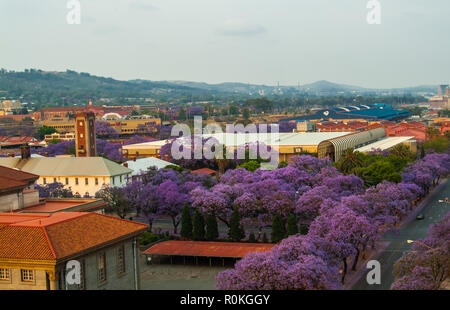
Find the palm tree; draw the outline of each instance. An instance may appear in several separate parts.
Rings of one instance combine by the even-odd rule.
[[[354,152],[354,148],[350,148],[346,150],[345,150],[342,155],[338,162],[336,164],[336,168],[340,171],[345,174],[349,174],[354,172],[355,169],[361,167],[363,162],[358,152]]]

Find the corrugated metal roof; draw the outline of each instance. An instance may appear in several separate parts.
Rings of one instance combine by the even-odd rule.
[[[147,158],[136,159],[136,161],[131,160],[126,162],[128,166],[129,169],[133,170],[132,175],[137,175],[141,173],[141,172],[145,172],[151,167],[156,167],[157,169],[161,169],[166,167],[166,166],[170,165],[179,166],[163,160],[153,157],[149,157]]]
[[[414,139],[414,137],[410,136],[408,137],[388,137],[379,141],[366,145],[355,150],[355,151],[362,152],[369,152],[373,150],[373,149],[377,149],[386,150],[391,148],[397,145],[405,142],[409,140]]]
[[[144,254],[181,256],[216,257],[222,257],[241,258],[251,252],[261,252],[270,251],[276,244],[251,243],[219,242],[184,241],[166,241],[157,244],[145,251]]]
[[[16,168],[23,171],[41,176],[114,176],[132,173],[132,170],[118,164],[102,157],[43,157],[41,158],[30,158],[26,160],[22,160],[21,158],[0,158],[0,165],[12,168]]]
[[[306,132],[304,133],[280,133],[276,134],[266,133],[253,133],[249,134],[243,133],[242,134],[230,133],[204,134],[202,138],[215,138],[220,144],[224,144],[227,146],[233,146],[244,145],[247,143],[254,143],[259,142],[270,146],[302,145],[317,145],[322,141],[339,137],[351,134],[351,132]],[[123,149],[143,149],[158,148],[167,143],[170,142],[166,140],[159,140],[161,141],[156,141],[131,145],[123,146]],[[179,138],[182,144],[190,145],[189,137],[186,138]]]

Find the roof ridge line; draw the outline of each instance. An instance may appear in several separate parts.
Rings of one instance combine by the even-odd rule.
[[[125,221],[130,223],[135,224],[146,226],[148,226],[148,224],[137,222],[125,219],[123,219],[110,215],[106,214],[102,214],[96,213],[95,214],[105,217],[112,218],[118,220]]]
[[[69,221],[74,220],[78,218],[84,217],[93,214],[90,212],[71,212],[74,213],[79,213],[80,215],[76,217],[73,217],[69,218],[53,223],[52,223],[41,227],[49,227],[58,224],[64,223]],[[51,214],[48,218],[50,218],[60,212],[56,212],[56,213]]]
[[[49,237],[45,228],[45,226],[41,226],[40,228],[41,228],[43,232],[48,243],[50,249],[54,258],[56,259],[57,257]]]

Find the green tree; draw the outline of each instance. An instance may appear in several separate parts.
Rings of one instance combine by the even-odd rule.
[[[262,239],[262,243],[268,243],[269,242],[268,239],[266,232],[264,232],[263,235]]]
[[[278,168],[284,168],[288,166],[288,162],[286,161],[281,161],[278,166]]]
[[[391,155],[399,157],[405,159],[409,162],[410,161],[414,161],[416,158],[416,154],[413,152],[411,150],[407,145],[403,144],[398,144],[391,149],[390,153]]]
[[[341,172],[345,174],[349,174],[353,173],[355,169],[361,167],[363,163],[362,159],[359,153],[360,152],[354,152],[353,148],[348,148],[350,149],[345,150],[342,155],[338,162],[336,164],[336,168]]]
[[[441,153],[447,150],[449,143],[448,139],[445,137],[436,137],[436,138],[424,142],[423,145],[423,146],[425,150],[430,149],[435,151],[436,152]]]
[[[239,109],[237,105],[235,104],[231,104],[229,107],[229,114],[232,115],[237,115],[239,113]]]
[[[246,107],[244,107],[242,111],[243,117],[244,119],[248,120],[250,116],[250,112],[248,108]]]
[[[364,180],[364,182],[367,187],[374,186],[380,183],[385,180],[396,183],[400,182],[402,178],[401,174],[397,171],[396,167],[390,162],[386,160],[379,160],[374,162],[366,167],[356,170],[356,174]]]
[[[200,241],[205,240],[205,224],[204,217],[196,210],[194,214],[193,223],[193,239],[197,241]]]
[[[254,233],[252,231],[249,235],[248,242],[251,243],[256,243],[256,238]]]
[[[216,240],[219,236],[217,219],[216,218],[214,215],[208,215],[206,218],[206,239],[212,241]]]
[[[60,139],[56,139],[54,138],[50,140],[49,139],[48,144],[56,144],[61,143],[61,140]]]
[[[178,118],[181,120],[186,120],[187,118],[187,114],[185,109],[183,108],[181,108],[179,112]]]
[[[271,240],[274,244],[279,242],[286,237],[286,231],[284,223],[282,218],[278,213],[274,218],[272,224]]]
[[[260,168],[261,166],[261,165],[258,161],[252,160],[249,161],[243,164],[238,166],[237,168],[243,168],[251,172],[253,172]]]
[[[116,214],[123,220],[129,212],[131,212],[132,208],[125,196],[123,190],[118,187],[105,187],[96,193],[96,197],[101,198],[105,201],[106,205],[105,211],[108,213]]]
[[[46,126],[39,127],[38,132],[39,137],[42,141],[45,137],[45,135],[49,135],[57,132],[55,128]]]
[[[304,224],[300,224],[300,234],[302,235],[306,235],[308,233],[309,227],[308,225]]]
[[[180,233],[181,237],[188,239],[192,239],[193,235],[193,227],[192,223],[191,212],[188,204],[186,202],[185,204],[182,211],[181,224],[181,229]]]
[[[230,222],[229,237],[232,241],[238,242],[242,240],[245,236],[245,233],[242,227],[240,222],[241,220],[240,215],[237,208],[234,208],[234,210],[232,214]]]
[[[287,222],[287,234],[288,236],[297,234],[298,232],[297,218],[296,217],[294,214],[292,214],[288,217]]]

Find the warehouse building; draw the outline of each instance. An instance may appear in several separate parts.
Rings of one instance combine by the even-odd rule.
[[[306,153],[317,154],[318,145],[323,141],[348,135],[351,132],[307,132],[305,133],[254,134],[219,133],[221,134],[204,134],[202,138],[215,138],[221,144],[231,147],[236,148],[241,145],[256,143],[263,143],[279,151],[279,161],[286,161],[291,157]],[[154,157],[160,157],[160,151],[163,146],[170,142],[169,139],[123,146],[123,153],[125,158]]]
[[[310,121],[314,122],[329,121],[356,122],[375,122],[383,120],[388,120],[393,121],[405,119],[411,115],[409,112],[401,110],[397,110],[388,105],[379,103],[380,104],[366,105],[359,105],[326,109],[321,109],[312,114],[298,117],[280,120],[280,122],[293,121],[299,122]]]
[[[327,140],[321,142],[318,147],[318,158],[328,158],[333,161],[338,161],[344,151],[350,148],[356,149],[375,142],[380,140],[386,137],[386,132],[384,128],[381,127],[370,130],[351,134],[345,136]]]

